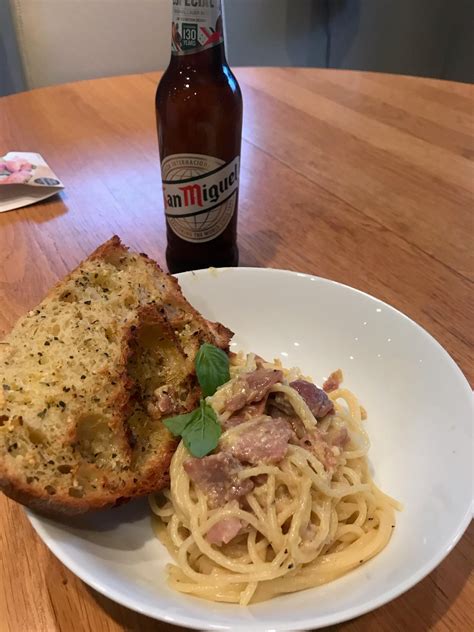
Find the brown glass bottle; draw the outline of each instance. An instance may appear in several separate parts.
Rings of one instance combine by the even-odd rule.
[[[242,124],[242,97],[238,83],[226,60],[222,29],[221,0],[193,1],[194,6],[187,0],[173,0],[172,47],[171,61],[158,86],[156,96],[156,112],[168,240],[166,255],[168,267],[172,273],[212,266],[234,266],[238,264],[237,229],[237,216]]]

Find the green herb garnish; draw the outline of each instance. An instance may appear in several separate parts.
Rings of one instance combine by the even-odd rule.
[[[195,363],[196,372],[204,397],[206,397],[214,394],[219,386],[229,381],[230,377],[229,366],[229,359],[225,352],[211,344],[205,343],[200,348],[196,356]]]
[[[217,446],[222,431],[215,412],[211,406],[205,402],[204,398],[213,395],[218,387],[230,380],[229,360],[225,352],[210,344],[204,343],[196,355],[195,364],[196,372],[203,394],[198,408],[190,413],[169,418],[164,421],[165,426],[176,436],[181,436],[188,451],[195,457],[202,458],[214,450]]]
[[[207,455],[217,446],[221,433],[221,427],[217,419],[216,413],[211,406],[201,399],[199,408],[188,414],[170,418],[163,422],[175,436],[181,436],[187,449],[193,456],[201,458]]]

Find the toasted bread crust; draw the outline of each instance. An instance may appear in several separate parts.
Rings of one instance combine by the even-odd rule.
[[[72,496],[61,490],[49,494],[38,481],[31,480],[21,468],[15,468],[3,453],[0,441],[0,490],[15,500],[48,515],[75,515],[96,509],[115,506],[135,497],[157,491],[168,484],[168,468],[178,442],[165,428],[159,415],[150,416],[148,410],[155,409],[152,394],[146,393],[130,370],[136,347],[137,335],[143,325],[161,327],[163,339],[174,357],[181,358],[187,372],[180,377],[179,388],[186,391],[186,397],[176,404],[176,411],[185,412],[193,409],[199,400],[200,392],[193,368],[194,356],[202,342],[210,342],[227,351],[232,332],[222,325],[205,320],[186,300],[176,279],[165,274],[157,264],[144,254],[138,255],[131,253],[116,235],[95,250],[89,257],[50,290],[43,302],[55,301],[64,286],[78,275],[91,262],[107,262],[119,270],[146,265],[145,282],[148,297],[134,308],[134,320],[124,326],[120,335],[121,349],[118,364],[114,366],[108,406],[114,412],[107,423],[124,463],[130,461],[129,472],[118,476],[115,470],[82,460],[81,452],[89,444],[82,442],[78,426],[73,426],[69,432],[65,427],[65,441],[77,454],[77,473],[86,466],[86,471],[99,471],[96,488],[87,490],[81,497]],[[131,426],[132,413],[138,406],[153,439],[138,460],[135,455],[137,441]],[[144,435],[141,447],[148,445]],[[0,398],[0,420],[2,413],[2,402]],[[134,463],[139,463],[138,469],[134,470]],[[0,421],[0,440],[3,428]],[[190,326],[193,335],[187,333]]]

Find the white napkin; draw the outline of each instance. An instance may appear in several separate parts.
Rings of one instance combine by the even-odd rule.
[[[0,159],[0,213],[20,208],[50,197],[65,187],[40,154],[28,152],[10,152]]]

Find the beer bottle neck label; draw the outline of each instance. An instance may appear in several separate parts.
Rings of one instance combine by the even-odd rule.
[[[227,163],[214,157],[198,154],[173,154],[164,159],[162,163],[163,193],[167,223],[176,235],[188,242],[203,243],[213,240],[224,232],[236,211],[239,185],[240,157],[236,156],[233,160]]]
[[[216,46],[223,42],[223,26],[221,0],[173,0],[172,39],[172,54],[178,56],[197,53]]]

